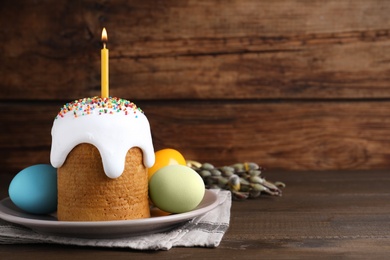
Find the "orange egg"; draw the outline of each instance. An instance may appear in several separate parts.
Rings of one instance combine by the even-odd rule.
[[[154,165],[150,168],[148,170],[149,180],[150,180],[153,174],[158,170],[163,167],[170,165],[186,165],[186,161],[181,153],[174,149],[168,148],[155,152],[155,161]]]

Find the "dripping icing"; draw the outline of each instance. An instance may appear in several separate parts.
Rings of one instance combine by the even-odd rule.
[[[52,166],[57,168],[61,167],[65,161],[67,156],[76,145],[83,143],[88,143],[94,145],[99,151],[102,158],[103,167],[107,176],[111,178],[116,178],[120,176],[124,170],[126,154],[133,147],[139,147],[143,152],[143,162],[146,167],[152,167],[155,159],[149,123],[142,110],[138,108],[135,104],[126,100],[117,98],[103,98],[94,97],[76,100],[63,106],[54,121],[52,129],[52,144],[50,158]]]

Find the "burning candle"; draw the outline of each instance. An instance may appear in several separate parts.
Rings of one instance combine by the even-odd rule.
[[[107,33],[106,29],[104,28],[103,27],[102,34],[103,49],[101,49],[101,98],[105,98],[109,97],[109,51],[106,47],[106,44],[108,40]]]

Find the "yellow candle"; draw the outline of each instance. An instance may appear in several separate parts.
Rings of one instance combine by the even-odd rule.
[[[109,97],[109,51],[106,47],[106,44],[108,40],[107,33],[105,28],[103,28],[102,33],[103,50],[102,48],[101,51],[101,98],[105,98]]]

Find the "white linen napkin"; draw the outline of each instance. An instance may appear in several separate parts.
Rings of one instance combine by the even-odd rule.
[[[10,223],[0,219],[0,244],[46,243],[51,243],[69,245],[120,248],[124,248],[144,250],[168,250],[174,247],[217,247],[220,243],[229,226],[230,219],[231,197],[231,191],[211,190],[218,194],[219,205],[214,209],[204,214],[184,223],[180,226],[166,232],[152,234],[125,238],[111,239],[91,239],[40,234],[24,227]]]

